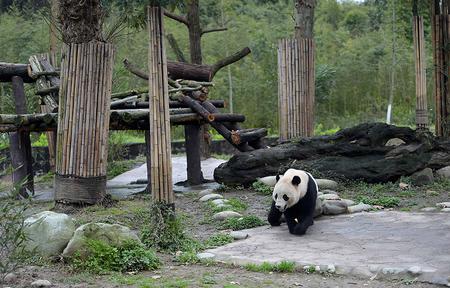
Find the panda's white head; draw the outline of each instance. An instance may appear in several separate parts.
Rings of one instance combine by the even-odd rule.
[[[284,175],[277,175],[276,178],[277,181],[274,187],[273,193],[272,197],[275,202],[275,207],[281,212],[282,212],[298,203],[300,199],[304,197],[307,192],[309,177],[308,173],[302,170],[288,169]]]

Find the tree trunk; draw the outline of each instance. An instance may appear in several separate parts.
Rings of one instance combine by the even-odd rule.
[[[306,138],[299,141],[288,142],[268,149],[262,149],[235,155],[227,162],[219,166],[214,172],[214,177],[217,182],[227,185],[251,185],[257,178],[283,173],[289,168],[301,169],[311,172],[314,176],[339,179],[362,180],[371,183],[383,183],[397,180],[403,176],[407,176],[426,167],[437,169],[450,165],[450,142],[434,137],[428,133],[418,132],[406,127],[398,127],[381,123],[367,123],[339,131],[335,135]],[[400,138],[406,143],[399,146],[384,146],[390,138]]]
[[[196,64],[202,64],[202,60],[201,41],[202,30],[200,25],[199,6],[199,0],[188,0],[188,6],[187,19],[189,24],[188,27],[189,33],[190,53],[191,63]]]
[[[295,0],[295,37],[299,39],[302,38],[313,38],[314,14],[315,0]]]

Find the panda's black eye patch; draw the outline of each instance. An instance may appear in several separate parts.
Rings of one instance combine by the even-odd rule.
[[[283,195],[283,200],[288,201],[289,199],[290,198],[286,195]]]
[[[275,199],[279,198],[278,197],[277,193],[276,195],[275,193]]]

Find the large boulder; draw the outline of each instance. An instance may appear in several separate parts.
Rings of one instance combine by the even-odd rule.
[[[426,168],[422,170],[417,172],[412,175],[411,176],[411,180],[414,185],[419,186],[430,184],[434,181],[433,172],[431,168]]]
[[[110,245],[118,247],[129,241],[141,242],[137,235],[127,227],[117,224],[95,223],[87,223],[77,228],[62,254],[63,257],[70,257],[76,252],[78,252],[82,258],[88,251],[88,244],[89,240],[96,240],[101,241]]]
[[[450,166],[448,166],[441,168],[436,171],[437,175],[442,176],[440,177],[450,178]]]
[[[25,227],[24,231],[28,238],[25,244],[26,251],[34,251],[40,255],[46,257],[50,257],[59,255],[72,237],[76,227],[71,217],[65,214],[52,212],[53,211],[45,211],[29,217],[25,221]]]

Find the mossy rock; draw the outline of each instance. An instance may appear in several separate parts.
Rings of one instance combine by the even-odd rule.
[[[72,238],[63,252],[62,257],[70,257],[77,253],[81,257],[85,256],[89,250],[88,241],[93,240],[101,241],[115,247],[121,247],[125,242],[133,241],[142,244],[138,236],[131,230],[127,227],[117,224],[95,223],[88,223],[81,226],[76,229]]]

